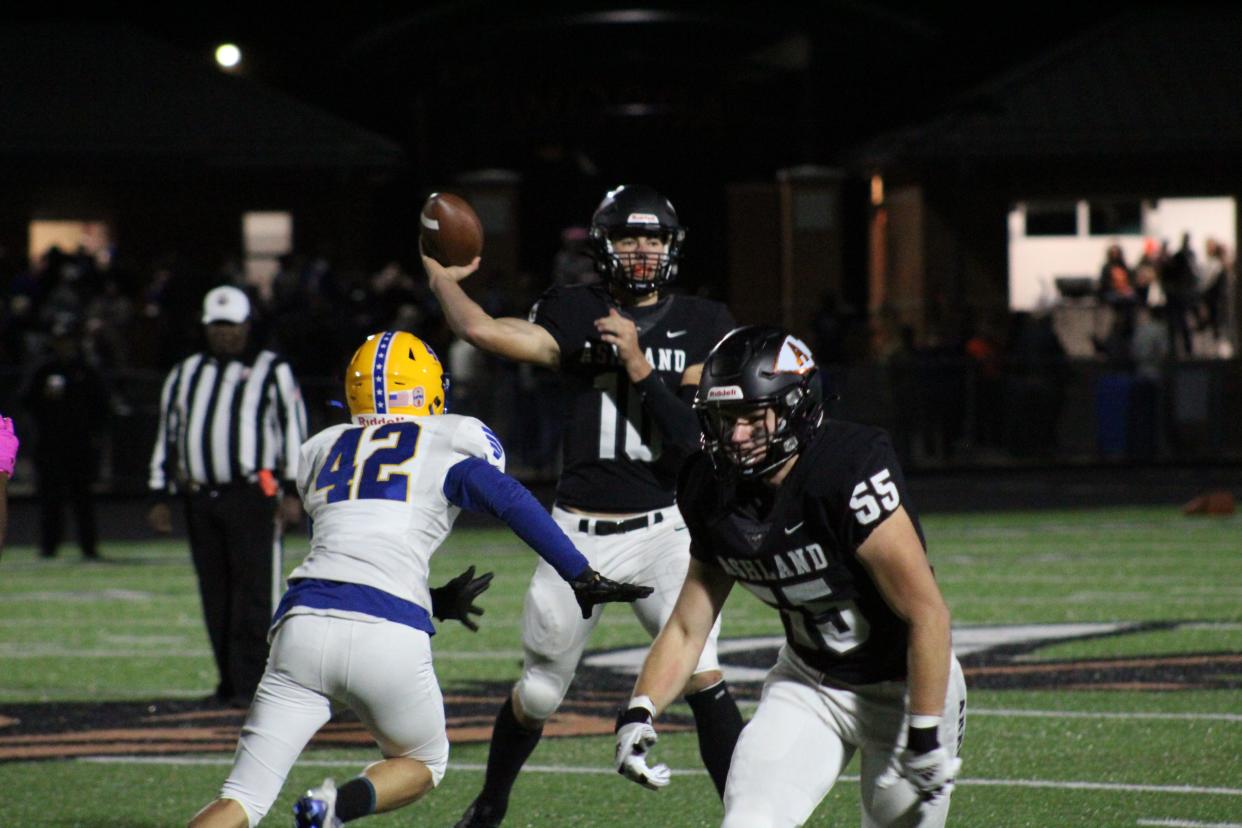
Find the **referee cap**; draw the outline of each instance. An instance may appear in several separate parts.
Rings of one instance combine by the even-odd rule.
[[[250,314],[250,303],[248,298],[242,290],[231,286],[220,286],[209,291],[204,298],[202,323],[206,325],[215,322],[224,322],[239,324],[246,321]]]

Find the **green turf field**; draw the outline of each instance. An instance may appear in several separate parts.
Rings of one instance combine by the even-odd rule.
[[[954,616],[955,636],[971,686],[964,766],[949,822],[964,826],[1242,826],[1242,518],[1185,518],[1175,508],[932,516],[923,520],[934,565]],[[236,725],[215,728],[198,749],[148,751],[152,738],[176,741],[178,730],[130,734],[113,732],[112,711],[183,711],[214,688],[215,677],[186,548],[179,541],[103,545],[110,562],[85,566],[71,555],[42,562],[30,547],[7,548],[0,564],[0,754],[1,826],[165,826],[181,824],[212,797],[227,771]],[[665,733],[655,752],[680,773],[662,793],[647,792],[612,774],[610,736],[545,738],[516,787],[507,826],[706,826],[718,824],[721,808],[698,759],[693,733]],[[437,669],[447,696],[476,697],[475,723],[490,723],[502,687],[518,675],[521,597],[535,557],[502,530],[460,530],[433,561],[434,581],[444,580],[472,562],[497,573],[478,635],[448,624],[435,639]],[[452,825],[481,783],[486,744],[457,744],[442,786],[410,809],[364,821],[360,825]],[[346,779],[378,756],[371,748],[315,745],[304,754],[265,824],[285,826],[293,798],[327,774]],[[738,589],[727,607],[722,639],[780,634],[776,615]],[[856,785],[852,774],[838,784],[808,825],[858,825]],[[645,637],[627,612],[612,608],[590,645],[593,652],[642,645]],[[580,701],[624,694],[626,680],[592,667],[590,686],[570,691]],[[301,537],[291,540],[287,569],[306,551]],[[20,759],[25,749],[68,758]],[[99,722],[73,719],[98,704]],[[741,696],[753,699],[758,685],[741,685]]]

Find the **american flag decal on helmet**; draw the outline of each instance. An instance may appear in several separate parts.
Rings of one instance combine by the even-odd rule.
[[[387,405],[394,407],[422,407],[425,403],[425,392],[423,387],[420,386],[413,389],[391,392],[387,396]]]

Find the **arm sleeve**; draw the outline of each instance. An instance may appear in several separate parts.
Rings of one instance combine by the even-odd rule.
[[[719,567],[718,563],[712,555],[701,521],[706,515],[706,500],[701,493],[706,482],[705,475],[711,476],[713,473],[705,454],[700,452],[686,460],[679,471],[676,489],[676,499],[690,535],[690,556],[712,567]]]
[[[462,508],[485,512],[502,520],[525,542],[530,546],[566,580],[570,580],[584,572],[588,566],[587,561],[529,491],[518,482],[484,460],[475,456],[456,463],[449,471],[443,485],[443,493],[449,502]]]
[[[635,386],[641,394],[644,407],[659,429],[666,443],[688,453],[698,449],[700,440],[700,428],[697,416],[686,398],[668,388],[659,378],[657,372],[653,371]],[[689,387],[689,398],[693,397],[693,387]]]

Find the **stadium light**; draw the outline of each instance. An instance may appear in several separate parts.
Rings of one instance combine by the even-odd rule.
[[[227,71],[233,71],[241,64],[242,54],[240,48],[234,44],[230,43],[225,43],[218,46],[215,51],[215,59],[218,65],[223,69]]]

